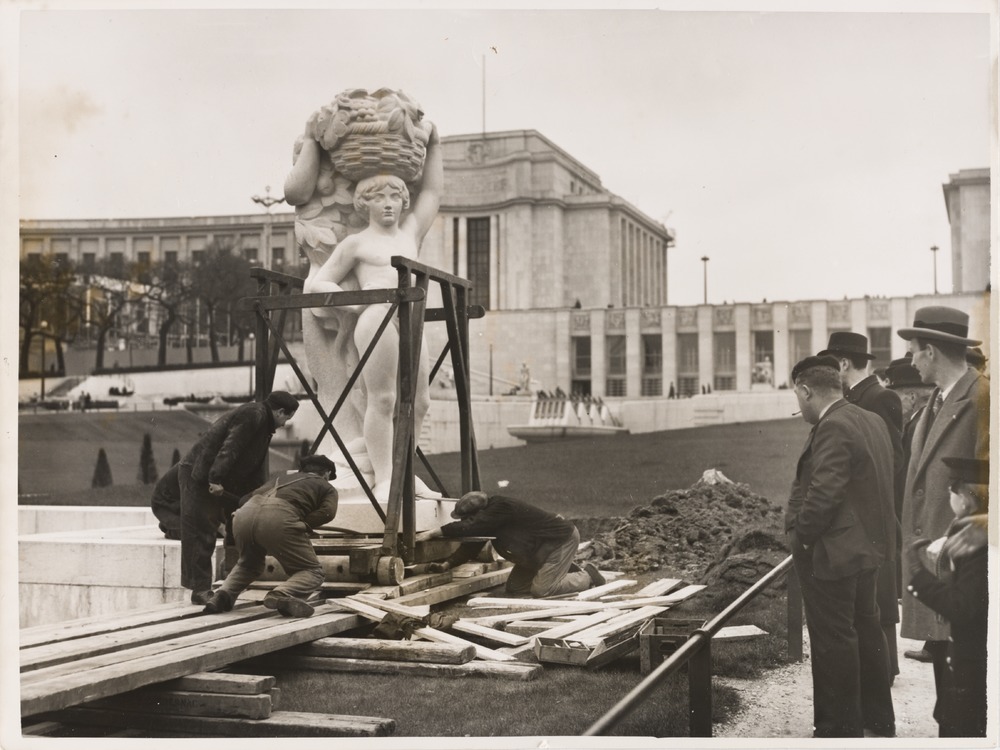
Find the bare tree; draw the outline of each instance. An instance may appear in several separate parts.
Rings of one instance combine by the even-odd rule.
[[[106,344],[109,334],[127,331],[131,317],[132,307],[145,300],[148,294],[148,287],[142,283],[140,270],[136,265],[123,266],[110,259],[99,263],[95,273],[86,275],[81,281],[88,290],[89,300],[89,319],[95,333],[97,346],[95,364],[97,370],[103,369]]]
[[[192,276],[192,265],[183,263],[161,261],[153,265],[141,278],[146,287],[148,299],[155,304],[159,312],[157,328],[158,346],[157,363],[160,367],[166,365],[168,337],[176,324],[189,321],[186,311],[194,295]]]
[[[233,322],[232,313],[235,309],[235,300],[255,294],[255,286],[249,275],[251,264],[237,252],[233,244],[215,240],[205,250],[204,256],[192,275],[192,286],[206,316],[212,363],[220,360],[217,340],[220,312],[231,311],[230,323]]]
[[[19,365],[21,372],[29,372],[29,353],[36,336],[44,339],[49,336],[55,340],[57,357],[56,365],[60,371],[64,371],[62,342],[65,337],[73,319],[72,292],[74,277],[73,268],[67,262],[61,262],[51,255],[38,255],[23,259],[20,264],[19,303],[19,325],[23,333],[19,355]]]

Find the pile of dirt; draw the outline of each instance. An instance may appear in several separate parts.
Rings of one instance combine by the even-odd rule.
[[[633,575],[655,571],[694,582],[752,582],[786,556],[781,509],[764,497],[754,494],[746,484],[732,482],[719,474],[706,472],[706,476],[687,489],[675,490],[653,499],[649,505],[636,508],[625,518],[614,519],[613,528],[597,530],[591,537],[591,545],[580,555],[607,570],[617,570]],[[588,524],[579,522],[582,533]]]

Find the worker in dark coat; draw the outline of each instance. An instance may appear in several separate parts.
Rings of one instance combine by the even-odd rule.
[[[952,542],[960,532],[958,523],[953,522],[944,537],[934,540],[918,538],[911,544],[909,593],[949,622],[951,635],[947,644],[947,680],[938,687],[938,699],[934,714],[939,723],[939,737],[985,737],[987,718],[987,654],[988,612],[987,547],[983,545],[963,553]],[[989,461],[957,457],[944,457],[942,461],[951,473],[950,504],[957,520],[987,512],[988,500]]]
[[[300,459],[299,471],[278,476],[259,487],[243,500],[233,516],[233,532],[240,558],[221,586],[207,603],[204,612],[217,613],[231,610],[238,596],[264,572],[266,555],[274,556],[288,577],[265,596],[263,604],[287,616],[306,617],[313,613],[313,607],[305,601],[324,581],[323,569],[310,540],[310,531],[331,521],[337,513],[338,493],[329,480],[336,476],[336,465],[323,455],[307,455]]]
[[[882,386],[875,374],[869,372],[870,362],[876,358],[868,350],[868,339],[865,335],[847,331],[837,331],[830,334],[827,348],[817,356],[832,356],[838,360],[843,391],[847,401],[879,416],[888,429],[893,451],[893,505],[899,508],[893,528],[888,557],[880,567],[877,583],[877,598],[880,614],[880,621],[886,638],[892,677],[899,674],[896,626],[900,619],[898,600],[899,592],[897,569],[898,549],[897,541],[901,536],[901,499],[905,486],[906,466],[902,445],[902,407],[900,397],[893,391]]]
[[[181,540],[180,496],[179,475],[179,464],[173,464],[159,479],[156,483],[151,498],[151,509],[158,522],[158,526],[168,540]]]
[[[205,605],[211,595],[211,587],[214,576],[212,561],[218,531],[235,509],[240,497],[261,484],[266,477],[266,457],[274,431],[289,421],[299,406],[295,397],[285,391],[274,391],[262,401],[244,404],[218,418],[194,445],[178,466],[178,482],[180,491],[181,549],[181,585],[192,591],[191,602]]]
[[[549,597],[582,591],[606,581],[591,563],[581,570],[572,563],[581,540],[577,528],[561,516],[513,498],[475,491],[466,494],[456,503],[451,515],[458,521],[416,535],[418,541],[440,538],[453,538],[484,536],[495,537],[492,543],[496,553],[515,564],[506,583],[506,591],[513,596]],[[457,564],[458,560],[454,558],[448,564]]]

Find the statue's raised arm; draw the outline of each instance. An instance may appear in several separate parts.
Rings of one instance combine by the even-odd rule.
[[[444,185],[443,162],[436,126],[431,123],[427,145],[426,158],[421,181],[419,194],[413,205],[411,215],[407,218],[415,223],[414,234],[418,244],[429,230],[438,212]]]

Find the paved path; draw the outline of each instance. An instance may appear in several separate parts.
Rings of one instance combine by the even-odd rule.
[[[724,678],[724,683],[738,690],[745,707],[727,723],[714,725],[714,737],[763,738],[812,738],[812,686],[808,639],[805,633],[805,659],[801,662],[770,671],[758,679],[748,680]],[[932,715],[935,698],[934,680],[931,665],[902,657],[903,651],[920,648],[921,643],[899,637],[900,671],[892,688],[898,738],[937,738],[937,725]]]

